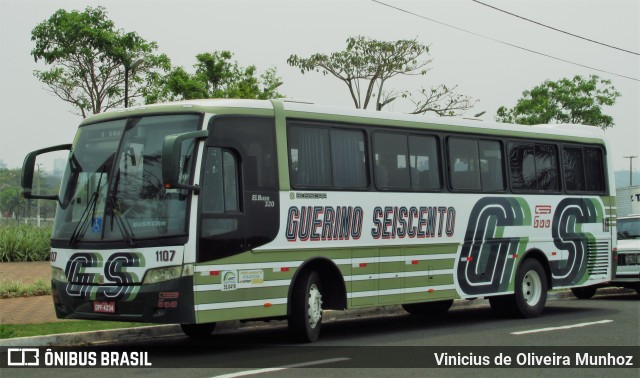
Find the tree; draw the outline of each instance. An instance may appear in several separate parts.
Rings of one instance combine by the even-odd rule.
[[[258,77],[256,66],[241,67],[233,58],[233,54],[229,51],[211,52],[196,55],[195,73],[191,74],[181,67],[174,68],[165,75],[156,75],[155,84],[148,87],[144,94],[147,103],[153,103],[161,101],[206,98],[231,98],[264,99],[283,97],[276,89],[282,83],[277,75],[275,68],[270,68]]]
[[[557,81],[546,81],[530,90],[524,91],[522,96],[514,107],[510,109],[502,106],[497,110],[496,121],[529,125],[553,123],[575,123],[601,127],[605,129],[614,125],[613,118],[602,112],[602,106],[612,106],[620,95],[613,86],[610,80],[601,79],[595,75],[590,75],[588,80],[578,75],[571,79],[564,78]]]
[[[3,217],[11,217],[15,216],[16,218],[25,217],[35,213],[37,206],[37,200],[27,200],[23,198],[21,184],[22,168],[16,168],[14,169],[0,169],[0,212]],[[35,172],[35,182],[38,182],[42,194],[49,194],[58,193],[60,186],[61,178],[50,174],[43,170]],[[41,214],[43,218],[51,217],[55,212],[57,203],[54,201],[49,201],[41,200],[40,205]]]
[[[380,41],[360,36],[347,38],[347,49],[329,55],[317,53],[307,58],[291,55],[286,62],[291,66],[299,68],[302,74],[312,71],[320,72],[324,75],[331,75],[342,81],[347,87],[356,108],[366,110],[374,99],[376,110],[381,110],[387,105],[399,98],[409,98],[415,107],[411,114],[423,114],[427,112],[434,112],[439,115],[454,115],[473,106],[476,101],[467,96],[455,94],[457,86],[449,87],[442,85],[420,90],[421,99],[415,101],[409,91],[389,90],[386,86],[391,79],[400,76],[425,76],[429,70],[427,67],[432,61],[423,57],[429,53],[429,47],[415,40]]]
[[[20,209],[26,204],[26,200],[21,195],[22,191],[20,185],[21,169],[0,169],[0,211],[3,217],[12,217],[15,213],[16,217],[21,215]]]
[[[125,33],[122,29],[115,29],[113,22],[107,18],[106,10],[102,7],[87,7],[84,12],[59,9],[48,19],[37,25],[32,31],[32,41],[36,42],[31,54],[37,62],[42,60],[51,68],[47,70],[35,70],[34,74],[50,91],[61,99],[72,104],[78,114],[84,117],[123,105],[125,98],[125,71],[128,71],[129,99],[139,97],[146,77],[149,73],[170,68],[170,61],[165,54],[156,55],[157,43],[148,42],[134,32]],[[133,62],[139,63],[135,68]]]

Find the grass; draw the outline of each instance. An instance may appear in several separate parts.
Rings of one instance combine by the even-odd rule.
[[[21,281],[0,281],[0,298],[29,297],[34,296],[51,295],[51,284],[39,278],[34,284],[25,284]]]
[[[155,324],[124,322],[96,321],[75,320],[73,321],[56,322],[35,324],[0,324],[0,339],[49,335],[55,334],[105,330],[136,327],[153,325]]]
[[[22,224],[12,224],[8,225],[0,225],[0,262],[49,261],[50,247],[51,228],[39,228],[35,226]]]

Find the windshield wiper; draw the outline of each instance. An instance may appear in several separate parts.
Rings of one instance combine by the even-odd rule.
[[[113,230],[113,223],[115,219],[117,225],[120,232],[125,240],[131,247],[135,246],[134,235],[133,230],[131,226],[126,219],[124,219],[117,209],[117,201],[116,192],[117,192],[120,180],[120,169],[118,168],[115,175],[115,181],[112,187],[107,195],[108,201],[108,206],[112,212],[111,221],[111,230]],[[127,172],[125,169],[125,174]],[[126,168],[126,162],[125,165]]]
[[[105,172],[105,166],[103,165],[98,181],[97,189],[92,193],[91,197],[74,230],[71,236],[69,241],[69,245],[72,246],[77,242],[79,238],[85,234],[87,227],[89,219],[95,219],[96,207],[98,200],[102,179]],[[91,216],[88,215],[91,213]]]
[[[112,213],[111,222],[111,229],[113,229],[113,222],[115,218],[116,223],[120,231],[124,238],[131,247],[135,247],[134,234],[131,226],[126,219],[123,218],[121,214],[117,211],[116,207],[116,203],[117,199],[114,193],[108,196],[110,207]]]

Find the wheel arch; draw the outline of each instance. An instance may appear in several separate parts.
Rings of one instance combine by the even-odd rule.
[[[307,272],[316,271],[320,278],[322,287],[323,301],[323,305],[324,309],[343,310],[347,308],[347,293],[344,278],[337,266],[332,260],[322,257],[318,257],[305,261],[295,272],[288,290],[287,314],[291,314],[291,307],[293,291],[294,287],[298,284],[300,277],[303,277]]]

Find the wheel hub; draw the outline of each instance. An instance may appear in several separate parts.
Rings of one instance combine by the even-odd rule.
[[[322,315],[322,295],[318,289],[317,285],[313,284],[310,289],[309,294],[309,298],[308,302],[309,308],[309,317],[308,321],[311,328],[315,328],[321,319]]]
[[[531,306],[535,306],[540,300],[542,295],[542,281],[540,275],[536,271],[532,270],[526,273],[523,279],[522,291],[523,297],[526,303]]]

